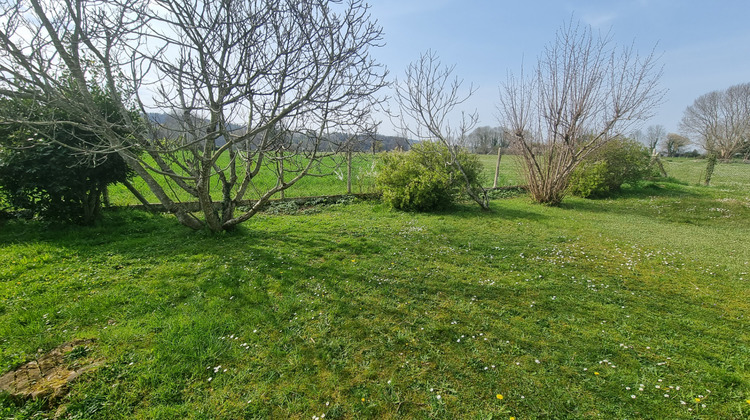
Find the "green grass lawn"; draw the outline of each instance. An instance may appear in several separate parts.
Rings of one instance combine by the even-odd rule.
[[[532,205],[526,195],[492,201],[490,214],[465,203],[443,213],[425,214],[393,212],[374,200],[335,205],[288,215],[260,214],[234,232],[214,235],[181,227],[172,217],[125,210],[108,211],[100,226],[83,228],[10,221],[0,227],[0,373],[74,338],[96,338],[90,357],[106,361],[105,366],[83,377],[63,400],[49,407],[42,402],[15,403],[0,395],[0,417],[22,419],[53,415],[60,403],[67,408],[62,418],[313,418],[517,418],[707,418],[740,419],[750,417],[750,189],[738,184],[704,188],[690,184],[655,183],[624,191],[618,198],[607,200],[566,199],[559,208]]]

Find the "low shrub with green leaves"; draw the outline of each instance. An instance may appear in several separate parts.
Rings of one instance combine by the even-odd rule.
[[[471,185],[477,184],[481,170],[481,164],[476,156],[462,150],[458,150],[456,157],[467,178],[461,174],[449,149],[444,145],[432,142],[423,142],[413,146],[409,152],[393,152],[381,155],[377,183],[383,194],[383,200],[394,208],[409,211],[428,211],[444,208],[453,203],[465,189],[468,181]]]
[[[642,180],[652,175],[651,158],[646,147],[634,140],[623,138],[619,138],[610,141],[590,156],[573,171],[569,183],[569,192],[573,195],[585,198],[598,198],[605,197],[619,190],[624,183],[632,184]]]
[[[125,162],[118,156],[111,155],[101,162],[91,163],[83,163],[75,153],[65,146],[57,144],[40,144],[31,148],[21,149],[6,149],[0,152],[0,194],[12,210],[18,214],[83,224],[91,224],[99,217],[101,206],[101,194],[108,185],[125,180],[131,173]]]
[[[0,203],[0,208],[5,207],[13,214],[83,224],[91,224],[100,216],[101,196],[108,186],[128,179],[133,173],[122,157],[116,154],[97,153],[86,156],[80,151],[100,146],[106,147],[96,133],[80,129],[75,122],[77,117],[68,113],[65,109],[41,107],[32,100],[24,99],[15,100],[4,98],[0,100],[0,118],[6,121],[13,121],[14,115],[26,115],[37,121],[58,120],[57,124],[32,126],[11,122],[0,126]],[[117,131],[123,117],[117,113],[105,92],[97,90],[95,98],[102,112]],[[132,118],[137,118],[137,114],[133,112]]]

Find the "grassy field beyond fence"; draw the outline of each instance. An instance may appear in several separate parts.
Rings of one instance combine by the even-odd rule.
[[[346,179],[347,173],[346,162],[341,155],[334,158],[324,158],[319,165],[314,166],[310,172],[311,176],[305,177],[284,192],[285,197],[297,197],[335,195],[347,194],[347,184]],[[360,154],[355,156],[352,162],[352,193],[368,193],[374,191],[375,157],[369,154]],[[247,192],[245,199],[255,199],[277,183],[273,168],[266,166],[260,172]],[[130,192],[122,185],[110,186],[110,198],[112,205],[119,206],[135,204],[140,204]],[[190,196],[163,176],[156,175],[155,178],[182,201],[196,201],[195,197]],[[156,203],[156,198],[149,190],[145,182],[136,177],[131,183],[151,202]],[[217,178],[213,186],[212,196],[218,201],[221,197],[221,186]],[[285,179],[289,179],[295,175],[289,167]],[[219,166],[225,165],[227,162],[220,162]],[[274,198],[280,198],[280,193]]]
[[[346,194],[346,163],[329,160],[320,168],[313,171],[314,176],[305,178],[284,192],[286,197],[297,197]],[[703,182],[707,162],[703,159],[675,158],[665,158],[663,162],[668,175],[676,180],[689,184],[698,184]],[[352,181],[352,193],[367,193],[375,191],[376,156],[369,154],[360,154],[353,160]],[[712,179],[712,186],[730,186],[750,189],[750,164],[739,162],[717,164]],[[504,155],[501,160],[498,186],[510,186],[523,184],[524,180],[519,171],[519,157],[514,155]],[[129,191],[122,185],[110,187],[112,206],[139,204]],[[496,155],[478,155],[484,167],[483,182],[486,187],[492,187],[495,171]],[[257,179],[255,183],[259,188],[268,188],[276,182],[272,174],[265,170]],[[155,197],[150,192],[144,182],[136,178],[132,183],[152,202],[156,202]],[[195,199],[173,187],[182,201],[194,201]],[[215,199],[220,199],[220,187],[217,183],[214,190]],[[259,195],[251,188],[247,198],[253,198]],[[159,181],[167,185],[170,183],[163,178]],[[321,174],[331,174],[327,176],[316,176]]]
[[[750,189],[750,163],[737,160],[730,162],[721,162],[716,164],[711,180],[711,185],[718,187],[733,187]],[[680,181],[690,184],[701,184],[704,182],[707,163],[706,159],[680,158],[664,158],[663,162],[668,175]]]
[[[346,163],[341,159],[335,160],[325,160],[322,166],[312,171],[313,176],[306,177],[285,191],[285,197],[302,197],[346,194],[347,190],[346,178],[347,174]],[[352,193],[368,193],[376,191],[375,181],[376,171],[376,155],[368,154],[359,154],[353,159],[352,172]],[[516,156],[504,156],[500,168],[499,186],[517,185],[522,183],[518,172]],[[133,195],[122,185],[110,186],[110,199],[112,205],[117,206],[140,204]],[[492,186],[495,168],[496,156],[478,155],[484,166],[483,178],[485,186]],[[275,185],[275,175],[267,169],[261,172],[254,183],[260,191]],[[141,179],[135,178],[132,183],[150,202],[155,203],[156,199]],[[195,199],[182,191],[175,185],[168,190],[175,191],[181,201],[195,201]],[[217,181],[213,189],[213,196],[217,199],[221,198],[221,188]],[[257,192],[251,188],[246,198],[251,199],[259,196]],[[169,186],[170,182],[163,177],[156,177],[161,184]],[[277,194],[275,198],[279,198],[282,194]]]

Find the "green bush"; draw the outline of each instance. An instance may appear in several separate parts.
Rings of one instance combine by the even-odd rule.
[[[608,166],[606,161],[598,161],[596,162],[584,162],[572,173],[568,188],[570,193],[576,196],[587,198],[592,197],[599,197],[604,196],[610,192],[607,180],[607,176]]]
[[[646,147],[631,139],[619,138],[610,141],[601,148],[591,155],[574,170],[569,181],[568,191],[574,195],[586,198],[598,198],[605,197],[619,190],[624,183],[633,184],[653,175],[650,165],[651,158]]]
[[[13,115],[31,115],[41,121],[50,120],[52,116],[61,123],[32,127],[19,123],[8,123],[0,126],[0,205],[16,215],[28,217],[40,217],[53,220],[66,221],[82,224],[91,224],[99,215],[101,207],[101,195],[108,185],[126,180],[132,173],[125,161],[118,154],[83,154],[78,151],[103,142],[96,134],[76,127],[75,118],[62,109],[43,109],[31,100],[19,99],[1,99],[0,104],[0,118],[11,122]],[[103,92],[99,92],[96,99],[110,122],[115,126],[121,118]]]
[[[413,146],[409,152],[392,152],[381,155],[377,179],[377,183],[383,194],[383,200],[394,208],[409,211],[428,211],[444,208],[452,204],[466,189],[467,179],[472,186],[478,184],[481,165],[477,157],[461,149],[456,152],[456,157],[466,175],[466,179],[460,172],[449,149],[440,143],[423,142]]]

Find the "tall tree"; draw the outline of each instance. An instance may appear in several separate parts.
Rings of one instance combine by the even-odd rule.
[[[686,109],[680,126],[681,130],[710,154],[715,154],[718,159],[724,160],[731,159],[735,154],[742,153],[744,149],[750,142],[750,83],[745,83],[732,86],[725,90],[710,92],[699,97]]]
[[[528,78],[522,73],[519,79],[511,75],[501,89],[499,112],[500,122],[510,129],[515,143],[523,157],[525,178],[531,195],[536,202],[554,205],[559,204],[564,197],[571,173],[584,158],[609,140],[626,131],[636,122],[647,119],[663,97],[663,91],[656,86],[661,74],[653,53],[642,58],[631,47],[619,49],[612,45],[611,36],[595,36],[590,28],[570,23],[558,30],[556,38],[543,52],[532,75]]]
[[[88,131],[105,140],[103,144],[86,144],[80,152],[118,153],[146,183],[156,198],[184,224],[198,230],[206,226],[213,231],[229,229],[253,216],[275,194],[288,188],[309,173],[323,155],[338,151],[343,146],[328,135],[333,132],[357,133],[371,127],[369,115],[375,93],[385,84],[386,70],[372,59],[369,51],[381,43],[381,29],[369,16],[368,6],[361,1],[291,0],[22,0],[0,4],[0,96],[31,99],[41,104],[64,108]],[[114,127],[98,113],[89,87],[92,80],[107,88],[123,120]],[[134,105],[145,115],[164,111],[172,114],[168,137],[154,119],[140,125],[127,114]],[[177,202],[185,195],[200,203],[200,214],[193,214]],[[278,181],[272,187],[255,181],[262,171],[273,173]],[[32,121],[19,114],[13,121],[33,126],[55,124],[63,121]],[[254,202],[241,212],[237,206],[252,194]],[[144,158],[133,152],[132,147],[145,152]]]
[[[691,143],[688,138],[678,134],[674,133],[670,133],[666,135],[666,140],[663,144],[662,148],[664,153],[669,157],[674,157],[678,156],[683,153],[685,148]]]
[[[652,156],[657,149],[658,145],[662,143],[665,139],[667,134],[664,125],[652,125],[647,127],[646,131],[645,140],[645,144]]]

